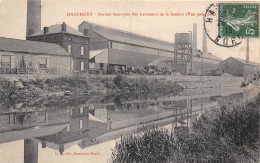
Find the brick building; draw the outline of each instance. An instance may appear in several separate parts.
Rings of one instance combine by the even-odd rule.
[[[43,30],[42,30],[31,35],[26,37],[27,40],[31,40],[35,41],[53,43],[59,45],[64,48],[67,52],[71,54],[72,60],[71,64],[73,73],[79,73],[77,72],[83,73],[88,72],[89,68],[89,37],[81,33],[75,29],[69,26],[63,22],[64,23],[60,24],[53,25],[49,27],[44,27]]]
[[[7,38],[0,37],[0,73],[5,74],[15,73],[20,74],[18,73],[25,74],[38,74],[42,73],[55,74],[59,74],[66,75],[71,74],[71,58],[69,53],[59,46],[55,44],[32,41],[23,40]]]

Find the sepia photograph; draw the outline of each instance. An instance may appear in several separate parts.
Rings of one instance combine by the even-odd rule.
[[[202,163],[259,163],[260,127],[260,53],[259,0],[251,1],[159,1],[137,0],[133,1],[107,0],[0,0],[0,163]]]

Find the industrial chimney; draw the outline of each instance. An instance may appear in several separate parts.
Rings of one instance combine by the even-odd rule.
[[[26,37],[27,37],[41,30],[41,0],[27,0],[27,20],[26,33]]]
[[[207,56],[208,55],[207,42],[207,37],[206,32],[207,31],[203,30],[203,40],[202,49],[202,53],[206,55]]]
[[[192,44],[193,42],[192,47],[193,49],[197,50],[197,25],[195,22],[193,25],[193,39]]]
[[[61,30],[62,32],[66,32],[66,25],[64,21],[62,24],[62,29]]]

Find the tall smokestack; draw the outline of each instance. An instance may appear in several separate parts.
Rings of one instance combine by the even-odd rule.
[[[247,43],[246,56],[246,63],[250,64],[249,63],[249,38],[247,38]]]
[[[203,30],[203,39],[202,50],[203,54],[208,55],[207,42],[207,37],[206,32],[207,31]]]
[[[27,37],[41,30],[41,0],[27,0],[27,22],[26,33],[26,37]]]
[[[193,39],[192,44],[193,42],[192,47],[193,49],[197,50],[197,24],[195,24],[197,23],[193,24]]]

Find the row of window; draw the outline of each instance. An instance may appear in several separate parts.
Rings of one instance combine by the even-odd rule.
[[[79,120],[79,128],[82,129],[83,127],[83,120]],[[69,123],[67,126],[67,131],[68,133],[71,129],[71,125]]]
[[[11,64],[12,56],[10,55],[2,55],[1,58],[0,63],[0,67],[3,68],[11,68]],[[39,57],[38,56],[37,61],[39,64],[39,68],[47,68],[47,58],[45,57]],[[21,58],[19,62],[20,67],[21,66],[23,65],[26,66],[30,66],[28,65],[29,63],[24,61],[24,58]]]
[[[83,39],[82,38],[81,43],[85,43],[87,41]],[[71,41],[72,41],[72,38],[69,38],[66,40]]]
[[[83,127],[83,120],[80,120],[79,123],[79,128],[82,129]],[[80,114],[83,114],[84,110],[83,111],[83,107],[80,107]],[[67,127],[67,131],[69,132],[71,128],[70,123]],[[71,109],[71,116],[73,113],[73,109]]]
[[[50,38],[48,37],[44,39],[46,40],[47,41],[51,41],[52,40],[51,36]],[[60,39],[60,37],[54,37],[55,42],[56,41]],[[83,39],[82,38],[81,43],[85,43],[87,41]],[[39,38],[38,41],[43,41],[45,40],[41,38]],[[66,40],[71,41],[72,41],[72,38],[69,38]],[[35,39],[34,38],[34,40],[35,40]]]
[[[68,53],[70,53],[71,55],[72,49],[72,45],[68,45]],[[81,46],[81,54],[83,57],[84,53],[84,47]]]
[[[2,55],[0,61],[0,68],[11,68],[11,56],[9,55]],[[46,69],[47,67],[48,59],[45,57],[38,57],[37,60],[40,69]],[[80,70],[83,71],[85,70],[85,63],[81,61],[80,64]],[[24,60],[22,60],[20,62],[21,65],[22,61],[24,62]],[[72,62],[72,68],[73,66],[73,60]],[[26,65],[28,66],[27,63]]]

